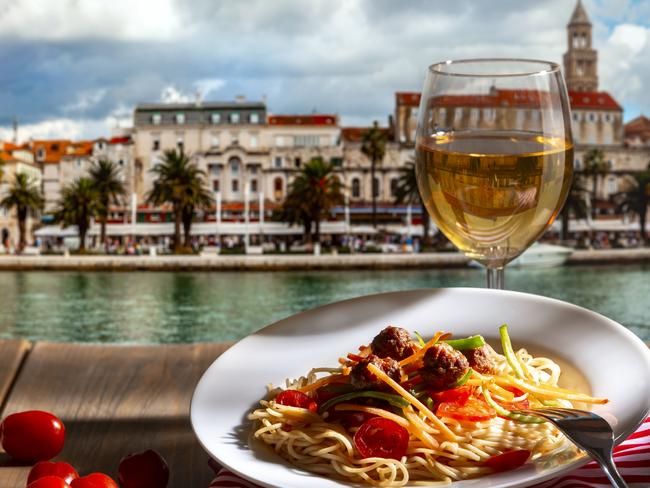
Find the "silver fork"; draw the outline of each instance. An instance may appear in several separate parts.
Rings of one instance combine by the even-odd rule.
[[[612,455],[614,440],[613,430],[608,422],[600,416],[588,411],[564,408],[542,408],[522,410],[516,412],[543,418],[551,422],[570,440],[577,446],[588,453],[601,467],[614,487],[619,488],[627,488],[628,486],[618,471],[614,463]]]

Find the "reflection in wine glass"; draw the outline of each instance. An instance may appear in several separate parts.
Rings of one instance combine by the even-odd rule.
[[[488,268],[488,286],[503,288],[503,267],[531,245],[553,222],[565,201],[572,178],[573,149],[566,88],[558,65],[542,61],[498,60],[447,61],[429,67],[420,105],[416,145],[418,185],[428,211],[442,232],[462,251]]]

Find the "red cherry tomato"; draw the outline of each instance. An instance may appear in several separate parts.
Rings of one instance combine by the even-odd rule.
[[[463,405],[453,402],[446,402],[439,404],[436,413],[438,416],[452,418],[463,421],[475,422],[484,421],[496,417],[496,412],[485,402],[470,396]]]
[[[284,390],[275,397],[275,402],[283,405],[308,409],[309,410],[315,413],[318,411],[318,405],[308,395],[296,390]]]
[[[528,450],[510,450],[498,455],[493,456],[487,459],[484,464],[497,472],[512,470],[524,465],[530,456],[531,452]]]
[[[70,485],[63,479],[57,476],[48,475],[40,478],[35,481],[28,483],[27,488],[70,488]]]
[[[458,404],[462,406],[466,403],[469,398],[471,394],[472,388],[468,386],[461,387],[435,392],[430,392],[430,397],[437,403],[453,402]]]
[[[47,412],[39,411],[28,411],[9,415],[0,425],[0,442],[5,451],[13,458],[19,461],[29,463],[48,460],[59,454],[63,448],[65,436],[65,428],[63,422],[57,417]]]
[[[114,480],[108,476],[102,473],[93,473],[86,476],[73,480],[70,484],[71,488],[119,488],[118,484]]]
[[[29,473],[27,481],[27,485],[41,478],[48,476],[55,476],[62,479],[69,484],[74,479],[78,478],[79,476],[77,472],[70,464],[63,462],[56,462],[42,461],[33,466]]]
[[[169,480],[169,468],[163,457],[157,452],[153,450],[147,450],[143,452],[127,455],[120,461],[119,468],[119,475],[118,479],[122,488],[165,488]]]
[[[362,458],[376,457],[383,458],[389,458],[399,460],[405,455],[408,447],[409,434],[407,430],[392,420],[381,417],[374,417],[363,424],[356,432],[353,439],[354,443]]]

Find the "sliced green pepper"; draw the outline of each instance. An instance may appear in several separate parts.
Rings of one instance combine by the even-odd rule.
[[[462,386],[468,381],[471,376],[473,372],[473,368],[469,368],[467,372],[458,380],[450,385],[449,386],[448,388],[451,389],[456,388]]]
[[[475,349],[484,346],[486,343],[483,337],[479,335],[476,335],[461,339],[446,340],[445,342],[455,349],[460,351],[465,350]]]
[[[516,356],[514,351],[508,334],[507,325],[503,324],[499,329],[503,351],[507,361],[517,377],[520,379],[524,379],[524,373],[522,368]]]
[[[383,400],[398,408],[406,408],[410,403],[398,395],[385,393],[376,391],[359,391],[345,394],[330,399],[321,405],[319,412],[322,413],[326,411],[334,405],[339,403],[357,398],[371,398]]]
[[[414,331],[414,334],[418,340],[418,341],[421,346],[425,346],[426,344],[426,343],[422,337],[419,333],[420,332]]]

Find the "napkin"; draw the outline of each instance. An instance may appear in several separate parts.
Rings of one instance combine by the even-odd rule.
[[[619,470],[630,488],[650,488],[650,417],[648,417],[635,433],[614,449],[614,459]],[[593,461],[565,475],[539,484],[532,485],[531,488],[606,488],[612,486],[598,465]],[[210,464],[216,472],[216,477],[209,486],[209,488],[258,488],[260,487],[211,462]]]

